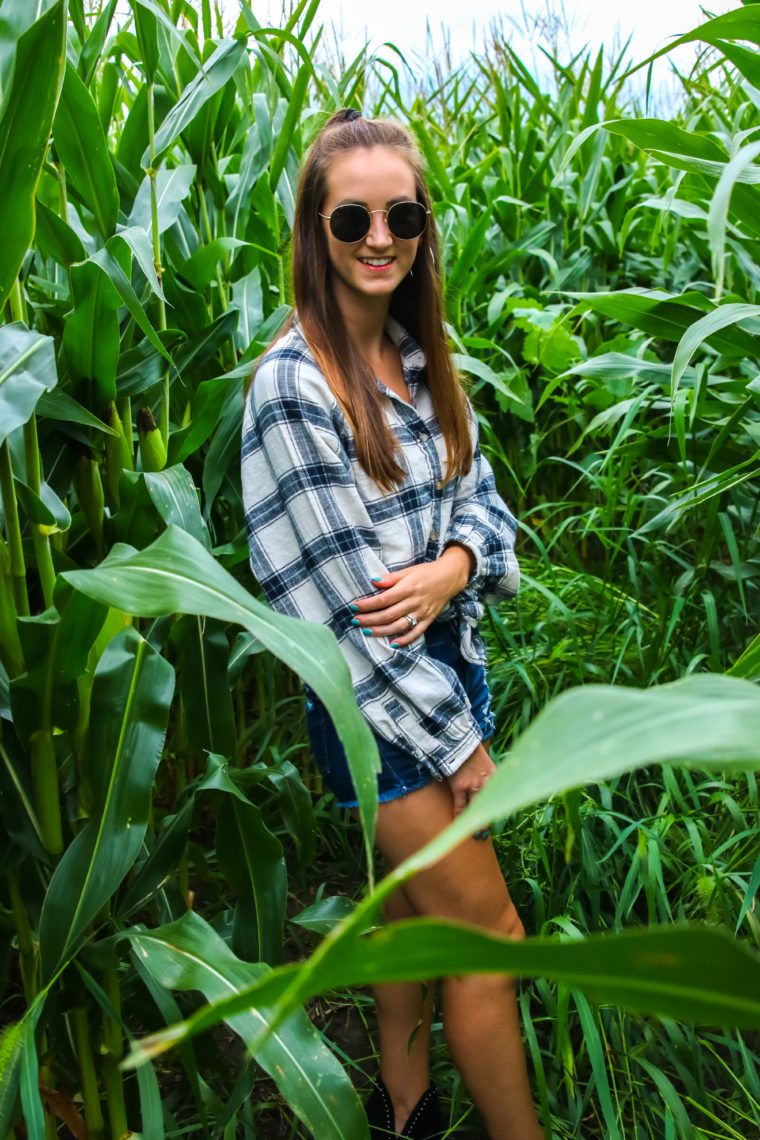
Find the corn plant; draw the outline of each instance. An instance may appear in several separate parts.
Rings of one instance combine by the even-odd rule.
[[[754,1052],[737,1031],[756,1025],[760,999],[752,896],[760,880],[751,843],[720,830],[695,834],[688,817],[712,796],[743,833],[751,830],[760,723],[755,632],[757,492],[755,86],[759,26],[750,6],[694,32],[718,54],[685,85],[683,123],[626,114],[622,59],[556,64],[556,92],[546,94],[507,44],[497,38],[483,59],[432,80],[410,99],[395,58],[360,56],[333,69],[322,52],[317,0],[301,0],[281,28],[264,28],[244,0],[230,32],[217,5],[176,0],[1,2],[0,200],[6,222],[0,254],[0,815],[0,952],[11,967],[1,985],[0,1136],[87,1136],[256,1135],[268,1076],[303,1136],[362,1138],[367,1126],[351,1081],[302,1007],[334,987],[449,972],[505,970],[536,978],[546,1017],[525,991],[526,1031],[547,1133],[621,1135],[640,1117],[641,1133],[687,1136],[717,1105],[682,1060],[690,1024],[726,1026],[714,1048],[751,1074]],[[520,735],[487,794],[437,843],[375,885],[372,863],[375,752],[332,637],[266,610],[249,575],[237,463],[245,378],[288,312],[287,252],[299,159],[325,114],[347,103],[407,118],[424,154],[446,250],[445,277],[455,350],[505,494],[522,508],[528,588],[518,610],[490,615],[500,750]],[[521,946],[433,922],[372,931],[386,893],[477,827],[508,816],[530,833],[519,878],[526,892],[551,844],[571,888],[536,905],[536,936]],[[367,890],[356,906],[328,896],[302,924],[328,934],[304,963],[293,962],[288,896],[308,880],[316,850],[343,833],[311,777],[295,673],[315,688],[334,716],[358,785]],[[628,1086],[648,1080],[651,1094],[636,1098],[607,1061],[623,1010],[664,1016],[671,1043],[661,1069],[643,1058]],[[699,899],[680,911],[658,866],[664,804],[678,817],[673,877],[688,874]],[[615,905],[567,918],[568,897],[592,886],[606,881]],[[746,1128],[759,1125],[751,1075],[725,1100]],[[596,857],[572,863],[581,847],[630,853],[630,869],[601,877]],[[653,805],[635,768],[662,763],[662,790]],[[221,1020],[246,1044],[232,1063]],[[707,929],[678,929],[682,918],[707,920]],[[568,1073],[578,1024],[584,1041]],[[515,848],[498,838],[507,869]]]

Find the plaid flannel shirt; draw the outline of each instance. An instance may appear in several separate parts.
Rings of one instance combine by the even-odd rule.
[[[417,563],[436,559],[450,542],[460,543],[472,552],[476,563],[467,586],[436,620],[458,620],[463,655],[472,662],[485,663],[485,653],[476,629],[484,603],[512,596],[519,586],[519,571],[514,552],[516,521],[496,492],[492,470],[478,447],[476,418],[471,411],[474,460],[469,474],[444,483],[446,451],[424,377],[425,355],[401,326],[390,318],[386,328],[399,349],[411,403],[407,403],[379,382],[384,414],[400,444],[400,459],[409,474],[392,492],[384,494],[358,463],[351,428],[314,360],[296,319],[292,327],[264,356],[251,387],[243,419],[242,484],[252,570],[274,610],[328,625],[338,639],[351,673],[358,704],[375,735],[399,745],[440,778],[454,772],[476,748],[482,735],[471,713],[468,699],[453,669],[425,654],[424,637],[403,648],[391,648],[391,639],[366,637],[352,622],[351,602],[375,592],[371,579]]]

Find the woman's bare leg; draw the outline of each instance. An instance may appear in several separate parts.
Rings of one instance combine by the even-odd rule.
[[[541,1140],[542,1134],[532,1102],[516,1006],[514,981],[501,976],[488,975],[445,979],[443,991],[444,1026],[452,1055],[488,1128],[491,1140]],[[404,885],[404,896],[416,914],[466,921],[512,938],[524,937],[523,928],[508,892],[490,841],[468,839],[430,868],[425,869]],[[453,819],[453,801],[447,784],[435,782],[400,799],[379,804],[376,841],[383,854],[394,867],[439,834]]]
[[[432,1018],[433,994],[431,986],[424,987],[420,982],[380,984],[373,989],[377,1010],[377,1018],[380,1043],[381,1076],[393,1103],[395,1114],[395,1131],[400,1132],[413,1109],[430,1084],[429,1065],[430,1031]],[[386,903],[385,912],[389,921],[397,921],[416,916],[401,890]]]

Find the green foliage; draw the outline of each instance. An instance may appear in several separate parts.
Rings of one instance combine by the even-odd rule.
[[[321,51],[317,0],[296,4],[285,29],[262,29],[247,2],[227,37],[216,4],[166,0],[87,5],[3,0],[0,16],[0,194],[6,235],[0,254],[0,817],[0,954],[13,965],[1,996],[9,1013],[0,1042],[0,1136],[12,1135],[22,1115],[31,1140],[52,1136],[61,1118],[94,1136],[253,1135],[267,1112],[267,1073],[303,1135],[361,1137],[364,1120],[350,1080],[300,1006],[336,986],[482,969],[517,971],[536,980],[520,999],[546,1129],[559,1136],[747,1136],[760,1130],[756,1043],[738,1030],[758,1024],[757,895],[758,638],[760,223],[757,124],[760,28],[756,6],[746,4],[685,35],[711,50],[683,85],[683,109],[672,123],[639,115],[623,101],[623,59],[553,60],[554,87],[544,91],[501,36],[467,66],[404,92],[396,63],[364,53],[331,69]],[[514,607],[489,613],[488,634],[502,767],[488,789],[444,836],[375,886],[371,868],[376,750],[352,697],[343,661],[330,634],[270,613],[252,594],[237,464],[245,379],[287,314],[287,254],[299,161],[325,114],[346,103],[407,119],[424,154],[445,254],[444,274],[456,363],[468,381],[498,481],[521,517],[524,588]],[[511,888],[537,935],[521,945],[431,922],[372,931],[383,898],[406,877],[490,822]],[[312,776],[292,668],[320,693],[345,743],[359,792],[366,871],[358,871],[347,827]],[[315,852],[333,858],[350,894],[366,873],[370,890],[357,905],[313,886]],[[161,1061],[123,1072],[120,1064],[135,1036],[135,1060],[173,1044],[177,1066],[169,1079]],[[255,1061],[231,1064],[220,1018],[244,1041]],[[312,904],[291,922],[288,893]]]

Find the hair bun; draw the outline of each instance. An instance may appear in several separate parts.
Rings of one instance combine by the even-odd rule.
[[[333,113],[324,126],[328,128],[345,125],[358,119],[362,118],[361,112],[352,108],[343,108]]]

